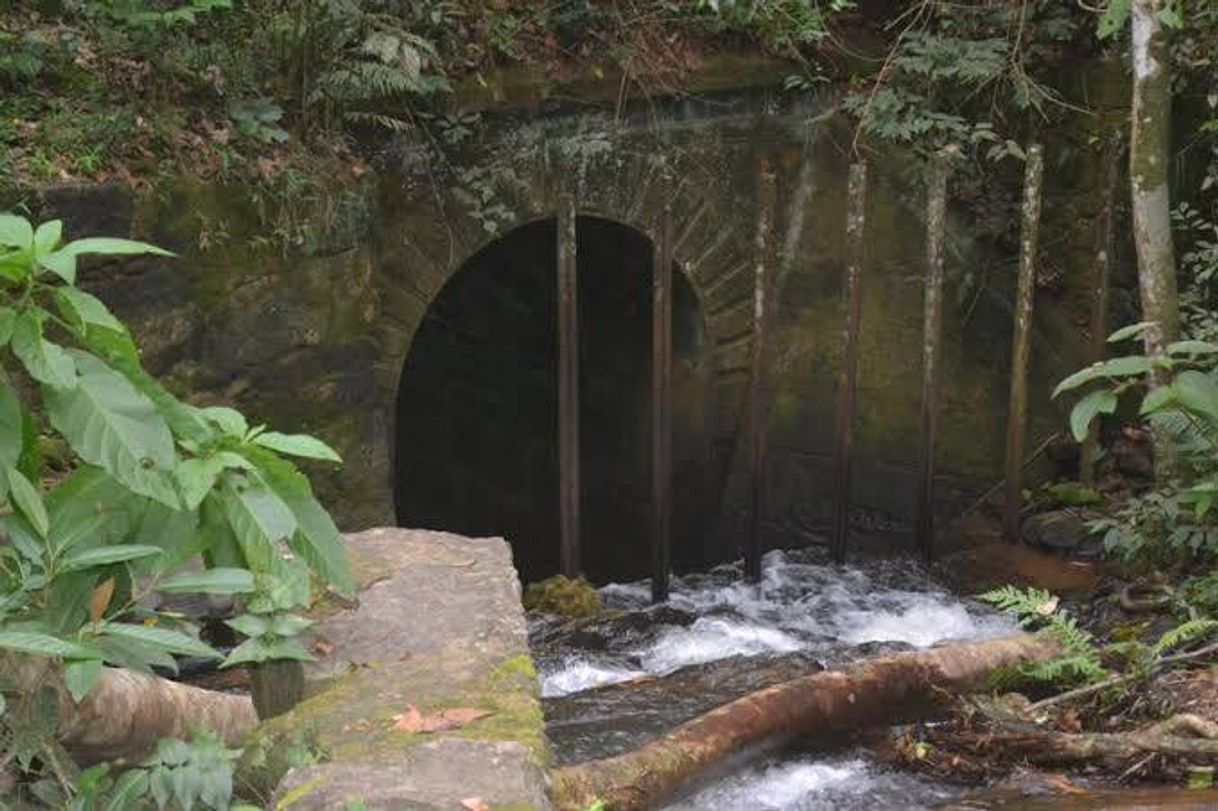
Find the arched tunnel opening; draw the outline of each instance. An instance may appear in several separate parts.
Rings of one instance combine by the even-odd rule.
[[[524,225],[498,239],[470,258],[440,291],[417,330],[402,373],[396,413],[395,498],[399,525],[446,530],[472,536],[502,535],[510,542],[517,568],[526,583],[559,571],[557,376],[557,225],[553,218]],[[577,218],[581,493],[580,526],[582,570],[595,583],[646,577],[650,567],[650,422],[653,244],[644,234],[626,225],[592,216]],[[711,388],[707,336],[698,298],[688,280],[679,272],[673,275],[673,495],[671,535],[673,568],[681,570],[703,563],[705,529],[712,492],[708,417]]]

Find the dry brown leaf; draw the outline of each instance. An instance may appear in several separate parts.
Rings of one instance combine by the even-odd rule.
[[[89,614],[93,623],[99,622],[109,605],[115,589],[115,579],[110,577],[93,589],[89,602]]]
[[[394,717],[393,729],[418,733],[427,733],[460,728],[474,721],[492,714],[488,711],[474,708],[455,708],[444,710],[425,716],[414,705],[408,705],[404,712]]]
[[[480,797],[472,797],[461,800],[461,806],[468,811],[490,811],[489,805]]]

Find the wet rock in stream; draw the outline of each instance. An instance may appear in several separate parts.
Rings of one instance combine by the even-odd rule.
[[[771,657],[735,657],[690,666],[663,677],[642,675],[632,680],[560,697],[543,699],[543,708],[547,721],[547,733],[559,765],[613,755],[633,748],[679,724],[726,702],[771,685],[824,670],[824,665],[810,653],[794,653]]]

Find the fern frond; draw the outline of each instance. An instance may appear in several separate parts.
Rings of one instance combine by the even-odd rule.
[[[1205,637],[1218,628],[1218,620],[1199,618],[1185,622],[1178,626],[1165,632],[1154,645],[1153,649],[1156,656],[1160,656],[1172,649],[1192,641]]]
[[[1042,632],[1057,639],[1061,645],[1063,654],[1051,660],[1026,666],[1022,671],[1027,677],[1046,682],[1092,682],[1107,676],[1091,634],[1079,626],[1077,620],[1066,612],[1058,610],[1058,598],[1047,590],[1030,587],[1021,589],[1008,585],[980,595],[979,599],[1015,616],[1021,626],[1027,628],[1043,626]]]

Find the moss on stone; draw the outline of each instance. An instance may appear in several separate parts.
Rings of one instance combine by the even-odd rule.
[[[568,617],[584,617],[599,614],[604,608],[599,594],[593,586],[582,577],[574,579],[559,574],[541,581],[529,584],[526,588],[523,597],[523,604],[527,611],[545,613]]]
[[[303,758],[338,760],[393,758],[409,747],[445,736],[484,741],[515,741],[529,749],[539,766],[547,766],[550,757],[544,734],[544,719],[537,696],[536,670],[528,654],[524,653],[504,659],[482,677],[463,682],[460,678],[445,679],[443,659],[361,667],[329,683],[329,687],[297,705],[290,713],[264,722],[251,734],[241,766],[241,782],[267,795],[291,766],[300,765]],[[455,730],[424,734],[394,729],[394,717],[405,710],[408,703],[425,715],[456,708],[477,708],[490,713]]]

